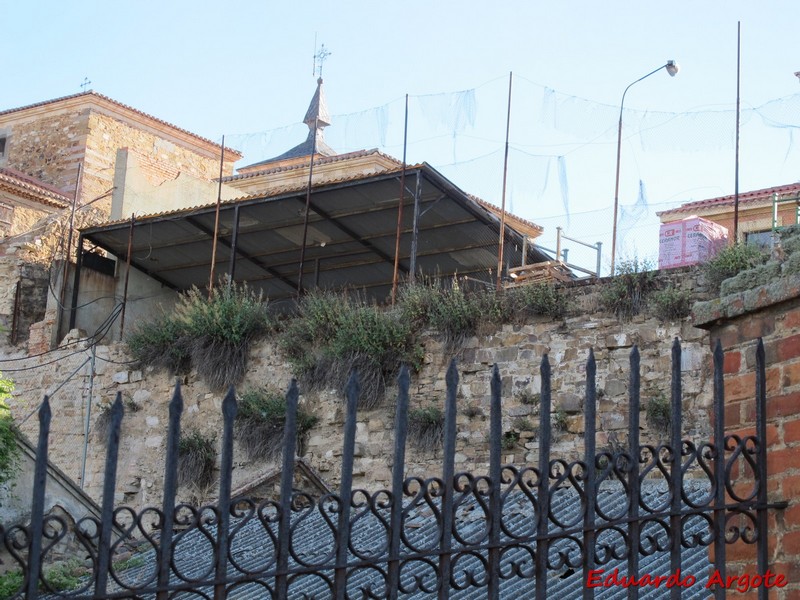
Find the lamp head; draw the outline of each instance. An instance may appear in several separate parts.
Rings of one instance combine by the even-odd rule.
[[[673,60],[668,60],[665,67],[670,76],[674,77],[679,71],[679,67],[677,63]]]
[[[796,72],[793,74],[800,79],[800,71]]]

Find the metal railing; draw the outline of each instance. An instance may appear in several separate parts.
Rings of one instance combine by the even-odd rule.
[[[119,394],[111,410],[101,518],[86,517],[74,530],[91,571],[77,591],[58,592],[41,569],[51,550],[68,531],[62,518],[44,513],[45,475],[51,414],[47,397],[39,410],[40,429],[30,525],[0,528],[5,545],[24,574],[24,584],[16,597],[129,598],[390,598],[501,598],[593,597],[599,570],[618,569],[621,577],[654,577],[656,567],[695,578],[708,577],[709,547],[713,547],[713,566],[725,581],[727,545],[737,541],[754,545],[760,575],[767,571],[767,510],[781,506],[767,502],[765,358],[763,344],[758,341],[755,400],[756,434],[745,436],[724,434],[723,353],[718,343],[714,355],[713,443],[682,440],[681,346],[676,339],[672,349],[671,388],[671,429],[668,442],[640,443],[640,359],[637,347],[631,351],[627,443],[615,448],[597,448],[596,362],[591,350],[586,365],[584,452],[579,460],[551,458],[551,369],[547,356],[542,357],[537,465],[517,466],[503,463],[501,380],[496,365],[490,382],[489,474],[455,473],[458,370],[454,361],[447,370],[441,477],[405,477],[404,468],[408,432],[409,372],[402,369],[396,406],[391,490],[371,491],[352,488],[359,384],[354,374],[347,387],[340,491],[318,497],[292,490],[297,433],[298,386],[293,381],[287,393],[280,498],[261,501],[231,497],[236,396],[232,388],[224,397],[219,502],[201,508],[176,503],[182,394],[177,385],[170,404],[162,507],[137,511],[114,505],[123,404]],[[124,570],[113,558],[134,537],[145,547],[139,567]],[[699,582],[692,590],[678,585],[660,591],[664,598],[708,597],[709,592]],[[641,585],[619,587],[619,597],[638,598]],[[749,476],[731,475],[742,461],[747,464]],[[725,598],[725,588],[715,588],[715,598]],[[113,524],[127,535],[114,539]],[[148,518],[156,523],[156,532],[147,528]],[[767,598],[768,590],[762,586],[758,598]],[[689,566],[688,553],[700,561]]]

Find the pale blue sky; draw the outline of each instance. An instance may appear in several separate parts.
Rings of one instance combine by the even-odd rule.
[[[742,21],[742,108],[758,107],[783,97],[778,122],[765,129],[757,118],[743,132],[741,182],[742,191],[800,180],[800,156],[790,136],[800,125],[800,115],[789,109],[797,105],[800,83],[793,73],[800,70],[800,4],[797,0],[632,2],[601,1],[493,2],[281,2],[177,0],[123,2],[0,0],[0,55],[4,56],[0,108],[8,108],[78,92],[86,75],[94,90],[212,139],[225,138],[246,148],[251,163],[298,142],[303,128],[265,137],[259,133],[294,124],[302,117],[314,88],[312,57],[315,36],[332,51],[323,72],[331,113],[344,116],[382,106],[384,111],[341,118],[327,131],[331,142],[347,133],[347,143],[382,148],[398,157],[403,94],[420,95],[475,89],[469,108],[473,120],[448,136],[448,124],[429,120],[437,108],[420,99],[410,131],[409,159],[438,165],[462,187],[499,203],[498,153],[502,149],[508,71],[515,75],[511,149],[519,154],[509,188],[513,210],[552,229],[558,224],[580,231],[578,214],[610,209],[613,198],[616,116],[622,91],[632,81],[673,58],[682,68],[674,80],[661,72],[631,88],[626,101],[634,136],[645,112],[699,113],[697,133],[692,137],[686,118],[652,128],[647,139],[625,140],[622,203],[635,202],[639,178],[646,182],[649,202],[658,210],[682,201],[733,192],[732,110],[735,103],[736,21]],[[578,235],[604,239],[610,232],[609,216],[596,212]],[[540,157],[563,156],[570,187],[566,204],[555,164]],[[635,234],[645,248],[654,236],[651,213],[648,226]],[[542,126],[545,107],[562,120],[560,126]],[[714,135],[724,141],[704,149]],[[685,151],[700,142],[701,152]]]

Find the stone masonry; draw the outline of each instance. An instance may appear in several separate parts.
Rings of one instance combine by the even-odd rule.
[[[610,315],[583,311],[595,303],[596,289],[589,287],[578,289],[579,313],[564,320],[535,319],[524,324],[510,325],[467,339],[456,355],[460,378],[456,470],[482,472],[487,470],[488,395],[492,364],[498,364],[503,382],[504,430],[518,432],[520,440],[505,452],[506,463],[529,463],[538,459],[537,406],[524,401],[540,390],[539,366],[543,355],[548,353],[553,372],[553,399],[556,410],[565,416],[565,430],[556,435],[552,455],[570,458],[582,450],[585,365],[590,347],[594,349],[598,367],[598,448],[625,442],[629,353],[638,343],[642,357],[643,400],[669,394],[670,346],[676,336],[683,342],[682,368],[686,416],[684,434],[705,439],[709,436],[709,421],[705,416],[711,398],[707,334],[685,321],[663,324],[653,317],[639,316],[625,323]],[[120,391],[125,403],[117,500],[139,508],[160,503],[168,403],[175,381],[165,373],[136,370],[122,345],[96,346],[94,374],[91,378],[92,352],[75,343],[79,332],[72,333],[55,353],[19,361],[22,370],[7,372],[18,382],[12,408],[21,430],[34,439],[38,427],[32,414],[44,394],[50,392],[53,409],[52,460],[79,482],[84,442],[88,442],[84,488],[95,498],[99,497],[105,450],[98,418]],[[390,389],[384,403],[359,415],[356,441],[355,484],[372,489],[389,485],[392,460],[387,450],[393,443],[393,393]],[[319,418],[319,424],[311,431],[306,448],[306,460],[332,484],[338,484],[342,441],[343,401],[337,389],[301,395],[301,402]],[[450,359],[440,336],[432,332],[425,339],[425,360],[422,370],[412,377],[411,408],[444,404],[444,374]],[[185,405],[182,427],[221,437],[221,394],[211,392],[194,371],[181,381]],[[264,385],[284,390],[291,378],[291,368],[273,343],[265,340],[252,350],[243,387]],[[441,451],[423,452],[410,446],[406,474],[424,476],[440,474]],[[277,467],[275,463],[251,464],[241,459],[236,463],[233,479],[234,489]],[[215,490],[180,489],[182,499],[212,499]],[[84,434],[90,386],[92,399],[88,439]],[[672,275],[690,284],[695,281],[686,271]],[[656,441],[659,433],[644,429],[643,439]]]

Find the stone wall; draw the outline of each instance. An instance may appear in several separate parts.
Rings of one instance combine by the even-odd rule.
[[[128,148],[146,159],[141,162],[142,172],[148,175],[152,181],[164,182],[173,179],[181,172],[209,181],[219,176],[219,158],[204,156],[161,137],[100,112],[92,112],[88,119],[89,135],[86,141],[86,157],[82,185],[82,202],[86,202],[103,195],[110,191],[114,184],[114,172],[118,148]],[[98,202],[108,215],[111,211],[111,195]],[[199,198],[196,204],[205,204],[215,201],[215,197]],[[231,174],[233,163],[226,163],[225,175]],[[145,212],[132,204],[129,212]],[[170,205],[160,206],[159,211],[177,208]],[[119,218],[127,218],[128,213]]]
[[[684,434],[708,438],[707,408],[711,399],[707,335],[687,321],[665,324],[650,316],[639,316],[625,323],[605,313],[584,313],[582,307],[596,305],[596,286],[581,286],[571,294],[578,299],[575,314],[562,321],[539,319],[486,332],[466,340],[456,355],[460,377],[457,455],[457,470],[486,471],[488,459],[487,437],[489,380],[493,363],[498,365],[503,381],[504,431],[516,430],[520,435],[519,443],[505,452],[505,461],[519,463],[535,461],[538,454],[535,426],[538,421],[535,405],[524,401],[539,390],[539,365],[545,352],[552,363],[554,406],[566,416],[565,429],[555,437],[554,456],[574,457],[582,449],[584,372],[589,349],[594,348],[598,369],[598,447],[625,442],[628,360],[633,344],[638,344],[642,355],[643,399],[669,393],[669,348],[675,336],[682,340],[684,350],[682,366],[686,420]],[[96,498],[100,492],[104,453],[100,416],[120,391],[127,411],[123,427],[118,500],[139,507],[160,502],[168,403],[175,380],[164,373],[136,370],[122,345],[96,346],[95,377],[91,378],[91,350],[70,343],[76,334],[57,352],[19,362],[26,370],[8,373],[18,381],[12,408],[23,432],[32,437],[37,429],[33,418],[25,419],[46,393],[52,393],[53,416],[52,460],[76,480],[81,480],[83,443],[88,442],[84,488]],[[391,390],[383,404],[358,416],[355,484],[370,488],[389,485],[392,460],[387,450],[393,442],[393,403]],[[306,447],[306,460],[332,484],[338,483],[342,440],[343,404],[338,390],[302,394],[301,402],[321,420],[311,432]],[[425,360],[422,370],[413,376],[411,406],[444,405],[444,374],[450,357],[440,336],[432,332],[425,337]],[[221,437],[221,394],[211,392],[195,371],[183,379],[184,411],[183,427]],[[265,385],[285,390],[293,372],[273,342],[262,342],[253,349],[243,387]],[[439,475],[441,452],[426,452],[410,447],[406,474]],[[236,489],[278,466],[273,462],[249,464],[239,450],[232,483]],[[213,490],[181,489],[183,499],[212,497]],[[694,287],[696,279],[685,270],[668,276]],[[83,435],[91,389],[90,435]],[[659,434],[645,429],[642,439],[653,439]]]
[[[56,187],[63,193],[70,195],[74,192],[78,166],[84,157],[86,140],[89,134],[89,109],[77,107],[67,110],[56,110],[46,115],[40,115],[32,119],[16,120],[12,123],[7,145],[7,159],[6,166],[14,168]]]

